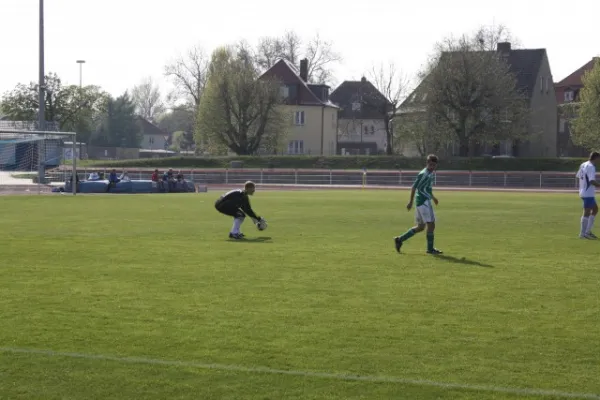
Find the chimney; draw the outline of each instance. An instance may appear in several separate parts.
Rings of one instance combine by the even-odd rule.
[[[363,84],[367,82],[366,76],[365,78],[364,75],[361,79],[361,83],[363,83]]]
[[[308,59],[305,58],[300,61],[300,77],[303,81],[307,82],[308,80]]]
[[[499,42],[497,45],[497,51],[503,55],[508,55],[511,51],[511,43],[509,42]]]

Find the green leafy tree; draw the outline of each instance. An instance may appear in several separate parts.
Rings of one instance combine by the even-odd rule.
[[[221,154],[228,149],[239,155],[255,154],[267,144],[272,147],[285,132],[286,127],[289,122],[280,106],[282,102],[279,90],[279,82],[268,79],[259,79],[259,69],[253,56],[243,45],[234,47],[220,48],[213,53],[209,68],[208,79],[198,110],[196,133],[196,143],[204,142],[210,151]]]
[[[142,139],[140,128],[136,121],[136,106],[126,91],[124,94],[116,98],[109,97],[106,102],[100,117],[98,125],[93,138],[94,144],[99,146],[122,147],[134,148],[139,147]]]
[[[571,129],[573,142],[577,145],[590,149],[596,149],[600,147],[600,62],[596,62],[595,66],[589,71],[585,73],[582,79],[583,87],[580,91],[579,96],[580,101],[565,108],[564,112],[571,120]]]
[[[90,86],[80,87],[76,85],[63,86],[59,77],[53,73],[49,73],[45,79],[45,116],[47,121],[57,122],[61,130],[68,131],[77,131],[79,141],[85,141],[94,129],[95,121],[108,96],[99,86]],[[39,102],[38,91],[39,85],[32,83],[28,85],[20,83],[14,89],[3,96],[2,103],[2,111],[10,120],[21,121],[37,121]]]

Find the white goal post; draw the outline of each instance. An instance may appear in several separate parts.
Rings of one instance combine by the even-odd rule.
[[[67,159],[72,162],[71,173],[53,176],[64,178],[63,183],[67,180],[72,179],[72,194],[75,195],[77,190],[77,160],[78,156],[76,136],[76,132],[44,131],[21,129],[4,129],[0,126],[0,189],[11,191],[30,191],[29,188],[36,189],[40,194],[43,188],[50,190],[54,179],[46,182],[47,171],[60,167]]]

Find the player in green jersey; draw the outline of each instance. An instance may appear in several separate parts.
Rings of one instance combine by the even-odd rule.
[[[438,199],[433,195],[432,186],[434,178],[434,174],[438,164],[438,157],[430,154],[427,158],[427,165],[418,175],[412,187],[410,198],[407,208],[410,212],[413,206],[413,200],[416,200],[416,225],[400,236],[394,238],[395,248],[399,253],[404,242],[423,230],[427,228],[426,239],[427,237],[427,254],[442,254],[442,252],[434,247],[435,214],[433,208],[432,201],[437,207],[438,203]]]

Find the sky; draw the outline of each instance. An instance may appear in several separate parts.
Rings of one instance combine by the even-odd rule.
[[[482,25],[505,25],[519,41],[522,48],[547,48],[554,80],[559,81],[600,53],[597,31],[594,27],[600,11],[600,0],[577,0],[570,9],[556,0],[506,0],[499,2],[468,0],[430,0],[411,2],[375,0],[366,1],[338,0],[298,0],[294,1],[260,0],[201,1],[197,0],[45,0],[45,72],[56,72],[66,84],[79,84],[79,67],[75,60],[83,59],[83,85],[96,84],[116,96],[150,76],[158,83],[165,94],[171,89],[171,83],[163,74],[165,65],[194,45],[200,45],[208,54],[218,46],[234,43],[242,39],[254,44],[263,36],[281,35],[287,30],[293,30],[306,40],[318,33],[322,38],[333,42],[334,49],[342,55],[343,61],[334,67],[336,82],[359,79],[375,66],[392,62],[406,77],[414,79],[433,51],[436,43],[448,36],[472,32]],[[0,0],[0,35],[2,39],[0,69],[0,95],[14,88],[17,83],[36,81],[38,76],[39,0]]]

